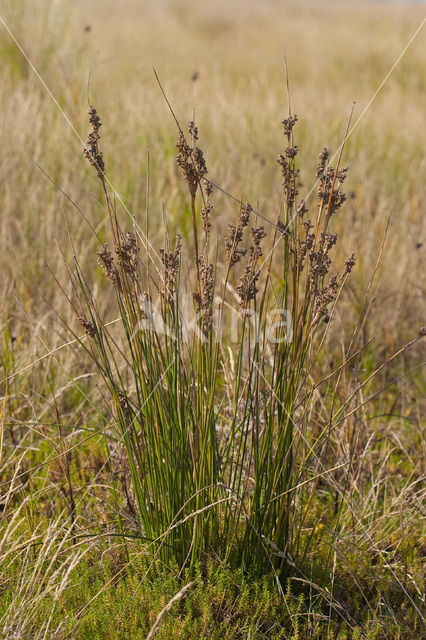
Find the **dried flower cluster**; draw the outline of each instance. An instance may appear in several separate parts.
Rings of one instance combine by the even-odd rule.
[[[198,186],[201,180],[207,174],[207,169],[203,153],[196,143],[198,139],[198,130],[193,121],[188,121],[188,131],[192,141],[192,147],[188,144],[182,130],[179,131],[178,140],[176,145],[178,152],[176,159],[177,165],[181,168],[184,179],[188,184],[191,197],[195,198]]]
[[[203,228],[207,239],[211,226],[211,213],[213,209],[213,205],[209,199],[213,189],[211,182],[205,179],[204,184],[205,191],[207,198],[207,200],[201,210],[201,216],[203,224]]]
[[[316,251],[312,249],[309,254],[310,262],[310,288],[314,293],[318,292],[317,288],[319,279],[323,279],[328,273],[331,263],[331,259],[329,255],[329,250],[332,245],[330,244]]]
[[[96,334],[97,333],[96,328],[93,322],[89,320],[84,316],[79,316],[79,320],[80,324],[84,330],[86,335],[93,338]]]
[[[288,115],[290,116],[282,121],[282,122],[284,133],[288,138],[291,136],[293,129],[295,125],[298,120],[298,118],[296,114],[292,115]]]
[[[322,317],[326,323],[330,318],[328,310],[328,306],[336,299],[336,295],[339,288],[339,278],[334,274],[330,279],[328,286],[323,287],[317,294],[315,298],[314,310],[313,325]]]
[[[137,245],[137,240],[134,233],[128,232],[125,236],[121,244],[115,246],[115,254],[125,273],[129,275],[132,281],[136,281],[138,277],[138,273],[137,269],[139,261],[139,253],[140,249]],[[97,252],[98,259],[97,261],[104,271],[107,278],[112,282],[113,286],[117,286],[120,290],[121,284],[119,271],[114,258],[106,243],[101,250]]]
[[[240,296],[240,306],[242,310],[246,309],[250,301],[255,299],[255,297],[258,291],[256,285],[260,272],[255,270],[258,259],[262,256],[262,249],[260,245],[261,240],[266,236],[263,225],[259,227],[253,227],[250,229],[251,237],[251,244],[249,250],[249,260],[240,279],[236,289]]]
[[[294,162],[298,152],[298,148],[297,145],[291,143],[293,129],[298,119],[296,115],[291,115],[282,121],[284,135],[287,137],[288,145],[284,151],[284,154],[280,154],[277,160],[278,164],[281,165],[283,194],[288,208],[289,210],[293,205],[298,192],[296,186],[296,181],[299,174],[299,169],[297,169]]]
[[[303,219],[308,210],[306,206],[305,200],[303,199],[298,206],[296,212],[297,216]]]
[[[339,276],[333,274],[326,285],[325,281],[330,272],[332,264],[330,254],[331,250],[337,241],[337,235],[326,230],[329,216],[339,208],[345,199],[344,193],[335,188],[335,183],[340,184],[344,181],[348,169],[344,168],[336,171],[326,166],[329,159],[329,151],[324,148],[319,156],[316,174],[320,184],[318,192],[321,209],[324,205],[328,206],[328,216],[322,232],[320,233],[318,227],[314,230],[311,220],[305,217],[308,210],[303,199],[296,208],[297,219],[301,221],[292,243],[291,250],[294,256],[294,266],[297,274],[301,273],[308,261],[309,268],[308,275],[309,291],[313,301],[313,325],[321,318],[329,320],[328,306],[335,300],[339,288],[344,278],[352,270],[356,260],[354,253],[347,259]],[[280,156],[280,163],[286,172],[285,177],[294,179],[292,184],[295,185],[296,174],[291,174],[290,159],[295,157],[295,145],[286,150],[284,157]]]
[[[327,212],[329,217],[339,209],[346,200],[346,195],[339,189],[335,187],[336,182],[339,185],[343,183],[346,177],[349,167],[343,167],[337,170],[329,166],[326,166],[330,155],[328,150],[325,147],[320,154],[316,171],[316,175],[319,180],[318,196],[323,204],[329,208]]]
[[[285,149],[284,155],[280,154],[277,161],[280,164],[283,178],[282,182],[283,194],[288,208],[292,207],[298,192],[296,186],[296,180],[299,173],[299,169],[296,169],[294,161],[298,151],[298,147],[294,145]]]
[[[316,170],[316,176],[319,180],[323,176],[330,156],[328,149],[324,147],[320,153],[318,158],[318,162]]]
[[[250,230],[252,240],[252,244],[250,246],[249,251],[250,261],[257,261],[258,258],[262,256],[263,252],[260,246],[261,240],[267,235],[265,231],[263,225],[258,227],[252,227]]]
[[[324,286],[324,281],[325,277],[329,272],[331,265],[331,259],[328,253],[337,241],[337,235],[327,232],[323,232],[321,235],[320,250],[316,251],[311,251],[309,255],[311,267],[310,274],[310,287],[314,297],[314,323],[322,317],[326,322],[329,320],[328,305],[335,301],[338,290],[344,279],[352,270],[356,262],[356,258],[354,253],[346,260],[343,268],[339,276],[333,275],[330,279],[328,285]]]
[[[298,204],[296,211],[297,218],[302,223],[297,225],[297,231],[292,242],[291,250],[294,256],[294,266],[296,274],[300,274],[308,263],[308,277],[309,291],[313,304],[313,325],[321,318],[329,320],[328,306],[334,301],[344,278],[354,267],[356,259],[354,253],[347,259],[339,276],[335,275],[331,276],[327,284],[326,279],[330,272],[332,264],[330,253],[337,240],[337,235],[326,230],[329,218],[345,201],[345,195],[337,187],[345,181],[348,167],[335,170],[327,165],[330,155],[328,150],[324,148],[319,156],[316,173],[319,183],[318,195],[320,202],[320,211],[326,206],[327,214],[322,233],[318,227],[319,221],[315,230],[310,219],[304,217],[308,211],[304,199]],[[283,187],[287,202],[292,205],[297,191],[295,187],[297,175],[291,162],[297,154],[297,146],[291,145],[285,151],[284,156],[280,156],[279,161],[283,171]],[[294,124],[283,122],[286,134],[290,136]]]
[[[115,263],[113,255],[109,249],[106,243],[101,250],[97,252],[98,260],[97,259],[98,264],[102,267],[107,278],[112,282],[113,286],[117,286],[120,287],[120,278],[118,270]]]
[[[213,264],[208,264],[203,257],[199,257],[200,286],[200,292],[196,292],[192,295],[196,304],[197,312],[202,312],[201,321],[201,328],[204,335],[207,335],[210,331],[212,327],[212,304],[214,287]]]
[[[230,267],[231,267],[240,261],[242,256],[246,254],[245,250],[238,248],[241,242],[243,237],[244,228],[248,226],[249,221],[252,210],[251,204],[247,203],[241,207],[237,226],[228,223],[228,235],[225,239],[225,245],[227,256],[227,260]]]
[[[134,282],[137,278],[137,269],[139,261],[138,252],[139,254],[140,249],[137,245],[137,240],[134,233],[128,232],[120,246],[116,246],[115,252],[121,261],[124,270]]]
[[[210,228],[211,228],[211,213],[213,209],[213,205],[212,204],[208,199],[206,203],[202,208],[201,211],[201,216],[203,224],[203,228],[206,237],[208,236]]]
[[[102,124],[96,110],[92,105],[90,107],[88,112],[90,116],[89,121],[92,126],[92,131],[88,134],[87,141],[87,145],[83,150],[84,155],[95,168],[98,178],[103,179],[103,176],[105,167],[103,159],[103,155],[98,148],[98,141],[100,137],[99,130]]]
[[[311,251],[315,240],[315,234],[310,232],[313,227],[310,219],[306,219],[303,223],[303,236],[299,233],[296,238],[295,243],[294,251],[296,259],[296,267],[299,274],[304,270],[306,255]],[[301,214],[302,219],[306,209]]]
[[[177,234],[175,244],[175,249],[171,252],[166,252],[164,249],[160,249],[161,258],[164,268],[164,275],[163,286],[161,290],[161,294],[165,302],[170,305],[172,304],[176,287],[177,275],[178,275],[180,258],[182,246],[182,238],[180,234]]]
[[[353,253],[346,259],[345,264],[343,270],[343,275],[346,275],[350,273],[355,265],[356,261],[356,257],[355,253]]]
[[[338,288],[337,276],[331,278],[328,286],[324,286],[324,279],[328,274],[330,269],[331,263],[330,251],[337,241],[337,235],[329,232],[323,232],[318,250],[312,248],[309,253],[310,268],[309,273],[309,282],[311,293],[313,294],[315,301],[314,311],[316,316],[320,317],[327,314],[326,308],[328,304],[333,301]]]

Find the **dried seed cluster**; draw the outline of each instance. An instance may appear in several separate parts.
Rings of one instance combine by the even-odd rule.
[[[343,275],[346,275],[350,273],[355,265],[356,261],[356,257],[355,253],[353,253],[346,259],[345,264],[343,270]]]
[[[176,159],[177,165],[181,168],[184,179],[188,184],[191,197],[194,199],[200,182],[207,172],[207,169],[203,153],[196,143],[198,139],[198,129],[193,121],[188,121],[188,131],[192,141],[192,147],[187,142],[185,136],[182,130],[179,131],[178,140],[176,145],[178,152]]]
[[[137,244],[135,233],[129,232],[125,235],[121,244],[115,246],[115,254],[125,273],[129,275],[130,279],[134,282],[138,279],[138,275],[139,253],[140,249]],[[105,244],[100,251],[97,252],[98,259],[97,262],[102,268],[107,278],[111,281],[113,285],[121,289],[121,284],[119,269],[112,253],[109,249],[108,244]]]
[[[298,120],[298,118],[296,114],[292,115],[288,115],[290,116],[282,121],[282,122],[284,133],[288,138],[291,136],[293,128]]]
[[[84,330],[86,335],[93,338],[96,334],[97,333],[96,328],[93,322],[89,320],[84,316],[79,316],[79,320],[80,324]]]
[[[241,310],[246,309],[250,301],[255,299],[255,297],[258,292],[256,284],[260,274],[260,270],[256,270],[256,265],[258,260],[262,255],[262,249],[260,245],[261,240],[267,236],[263,226],[258,227],[253,227],[250,229],[251,237],[251,244],[249,248],[249,260],[240,279],[236,289],[240,296],[240,306]]]
[[[225,245],[227,256],[227,260],[230,267],[231,267],[240,261],[242,256],[246,254],[245,250],[238,248],[241,242],[243,237],[244,228],[248,226],[249,221],[252,210],[251,204],[247,203],[241,207],[238,221],[236,226],[228,223],[228,235],[225,239]]]
[[[285,155],[279,155],[277,162],[280,164],[283,178],[282,182],[283,194],[289,209],[293,206],[296,196],[298,195],[298,191],[296,187],[296,180],[299,173],[299,169],[296,169],[294,163],[294,159],[297,154],[297,146],[289,147],[285,150]]]
[[[303,237],[300,232],[296,237],[294,250],[296,261],[296,267],[299,274],[304,270],[306,256],[311,251],[315,240],[315,234],[310,232],[313,227],[310,219],[306,219],[303,223]],[[301,215],[302,219],[306,209],[305,210]]]
[[[176,237],[174,252],[166,252],[165,249],[160,249],[160,254],[164,269],[164,275],[163,286],[161,290],[162,297],[165,302],[170,305],[172,304],[176,287],[177,275],[178,275],[180,258],[182,246],[182,238],[179,233]]]
[[[207,238],[208,235],[211,227],[211,213],[213,209],[213,205],[212,204],[208,199],[206,203],[202,208],[201,211],[201,216],[203,224],[203,229]]]
[[[294,204],[298,192],[296,187],[296,183],[299,172],[295,165],[295,161],[298,151],[297,145],[291,143],[293,129],[298,119],[296,115],[291,115],[282,121],[284,135],[287,136],[288,144],[284,151],[284,154],[279,154],[277,161],[281,167],[282,177],[282,182],[283,194],[288,208],[291,209]]]
[[[116,247],[115,251],[122,263],[124,271],[128,274],[133,281],[136,281],[138,272],[137,269],[139,262],[139,258],[138,254],[140,249],[137,245],[137,240],[134,233],[128,232],[120,246]]]
[[[317,294],[315,298],[314,310],[313,325],[321,318],[324,318],[324,321],[328,322],[330,318],[328,310],[328,306],[336,299],[336,295],[339,288],[339,278],[334,274],[330,279],[328,286],[323,287]]]
[[[194,292],[193,297],[196,305],[197,311],[202,313],[201,320],[201,328],[204,335],[207,335],[210,331],[212,327],[212,321],[213,317],[212,310],[212,305],[214,286],[214,279],[213,275],[214,271],[213,264],[208,264],[202,256],[199,259],[200,285],[200,292]]]
[[[109,249],[106,243],[101,250],[97,252],[98,260],[97,259],[98,264],[102,267],[107,278],[112,282],[113,286],[120,286],[120,278],[118,270],[115,264],[113,255]]]
[[[321,202],[328,207],[328,215],[330,216],[338,210],[346,200],[346,195],[334,185],[339,185],[343,183],[346,177],[349,167],[343,167],[337,170],[327,165],[330,155],[328,150],[324,148],[319,156],[316,175],[319,180],[318,196]]]
[[[328,285],[324,286],[324,280],[330,269],[331,265],[331,259],[329,255],[330,250],[337,243],[337,235],[327,232],[323,232],[321,236],[320,249],[317,251],[311,251],[309,255],[311,267],[310,272],[310,288],[315,300],[314,307],[314,323],[322,317],[327,321],[329,320],[328,306],[336,299],[336,295],[344,279],[350,272],[353,268],[356,262],[356,258],[354,253],[346,260],[343,268],[339,276],[333,275],[330,279]]]
[[[308,264],[308,277],[309,291],[313,301],[313,312],[314,324],[320,318],[329,319],[327,307],[335,300],[339,288],[344,278],[354,267],[356,259],[354,253],[347,259],[339,276],[333,274],[326,285],[325,281],[330,272],[332,264],[330,253],[337,240],[336,234],[327,231],[328,220],[332,213],[336,212],[347,198],[338,188],[345,180],[348,168],[342,168],[336,171],[327,165],[331,154],[325,147],[319,155],[316,173],[319,183],[318,195],[320,203],[320,211],[326,206],[327,214],[324,230],[320,233],[318,227],[314,230],[311,220],[305,217],[308,212],[304,199],[299,203],[296,209],[296,221],[300,220],[301,224],[296,224],[297,231],[292,240],[290,248],[294,258],[294,266],[297,274],[301,273]],[[288,204],[293,206],[297,191],[295,187],[298,174],[294,167],[294,159],[297,153],[297,147],[293,145],[288,147],[278,161],[282,168],[283,176],[283,190]],[[290,141],[293,128],[297,118],[291,117],[283,122],[284,130]]]
[[[315,293],[319,292],[317,288],[319,279],[323,279],[328,273],[331,264],[331,260],[329,253],[332,247],[336,244],[337,238],[336,234],[331,234],[328,232],[323,232],[321,236],[321,241],[319,249],[316,251],[312,248],[309,254],[310,262],[310,289]]]
[[[328,218],[341,207],[347,196],[339,188],[345,179],[349,168],[334,169],[329,165],[330,153],[325,147],[320,153],[316,170],[319,187],[320,214],[315,229],[310,219],[306,217],[308,210],[304,199],[297,203],[299,169],[295,166],[299,148],[294,142],[293,131],[298,119],[296,115],[290,115],[282,121],[283,131],[287,139],[287,146],[277,160],[281,168],[283,194],[285,202],[288,226],[279,221],[277,226],[280,233],[288,235],[288,246],[291,252],[296,280],[306,267],[306,294],[311,305],[313,324],[321,318],[328,319],[328,306],[335,300],[343,280],[355,265],[355,254],[349,257],[338,275],[331,275],[332,262],[331,251],[337,241],[337,236],[327,230]],[[193,120],[188,122],[188,137],[179,129],[176,161],[189,188],[192,204],[198,284],[197,290],[193,295],[197,311],[201,312],[200,326],[205,336],[212,330],[212,304],[214,292],[214,267],[208,260],[207,253],[199,257],[197,246],[197,224],[194,204],[196,194],[202,180],[206,198],[200,212],[204,233],[207,241],[211,226],[212,203],[209,199],[213,189],[212,183],[205,178],[207,168],[203,153],[198,146],[198,130]],[[241,206],[236,225],[229,224],[225,245],[228,270],[249,255],[236,289],[240,297],[240,307],[244,311],[256,297],[259,274],[258,261],[262,254],[261,244],[266,235],[263,225],[250,227],[250,244],[248,249],[242,247],[245,230],[249,225],[253,208],[247,203]],[[138,279],[139,250],[136,235],[132,233],[123,234],[118,230],[114,252],[105,244],[98,253],[98,261],[108,278],[119,291],[124,290],[129,280],[134,282]],[[159,249],[165,275],[160,290],[163,301],[172,306],[175,295],[182,248],[182,237],[177,235],[174,250]],[[94,167],[99,178],[103,181],[104,163],[98,145],[101,122],[95,108],[90,105],[89,118],[92,129],[88,136],[84,154]],[[95,325],[84,317],[80,317],[80,322],[87,335],[92,337],[97,334]],[[320,228],[321,211],[327,211],[322,232]],[[116,213],[113,205],[109,204],[110,212]],[[418,335],[426,335],[424,326]],[[144,306],[141,312],[143,317],[147,314]]]
[[[98,141],[100,137],[99,130],[102,124],[96,110],[93,106],[90,106],[88,113],[89,113],[89,121],[92,126],[92,131],[88,134],[87,141],[87,145],[83,150],[84,155],[95,168],[98,178],[103,179],[105,167],[102,152],[99,151],[98,145]]]

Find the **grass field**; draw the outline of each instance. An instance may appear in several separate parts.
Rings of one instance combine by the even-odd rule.
[[[419,640],[425,633],[424,557],[426,548],[425,511],[426,322],[425,121],[426,58],[424,5],[405,3],[261,0],[200,2],[190,0],[74,2],[0,1],[1,235],[0,639],[246,638]]]

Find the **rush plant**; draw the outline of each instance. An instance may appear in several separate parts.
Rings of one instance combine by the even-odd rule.
[[[205,561],[213,554],[232,562],[253,566],[259,573],[272,570],[284,577],[295,562],[302,562],[314,538],[313,529],[308,536],[303,528],[321,477],[328,472],[320,460],[333,426],[327,419],[322,425],[311,420],[312,390],[311,373],[335,303],[355,262],[354,254],[337,270],[331,257],[338,237],[330,230],[330,222],[346,198],[341,190],[348,168],[330,166],[330,153],[324,148],[319,157],[315,179],[319,204],[314,219],[309,218],[307,204],[298,197],[297,147],[293,135],[298,116],[290,114],[283,120],[284,150],[277,160],[282,174],[282,202],[273,220],[266,218],[248,203],[240,203],[237,218],[213,243],[215,185],[208,180],[205,157],[198,144],[198,131],[194,121],[189,122],[187,135],[178,124],[177,163],[188,189],[193,237],[184,241],[179,233],[173,245],[166,233],[165,247],[157,253],[135,219],[132,231],[125,231],[118,218],[99,145],[100,118],[93,106],[89,110],[91,129],[84,152],[100,181],[110,222],[110,245],[99,240],[98,262],[114,290],[120,320],[112,328],[101,315],[89,280],[76,260],[71,272],[77,315],[86,335],[80,345],[89,352],[103,380],[104,396],[114,416],[109,425],[109,452],[122,449],[130,478],[129,497],[140,537],[155,542],[156,553],[165,561],[176,560],[182,565]]]

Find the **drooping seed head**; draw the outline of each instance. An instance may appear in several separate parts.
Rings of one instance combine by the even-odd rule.
[[[96,173],[99,179],[103,179],[105,167],[102,152],[100,152],[98,146],[99,134],[99,130],[102,124],[95,108],[91,105],[88,112],[89,114],[89,121],[92,126],[92,131],[88,134],[86,147],[84,147],[83,152],[84,156],[88,159],[91,165],[95,167]]]

